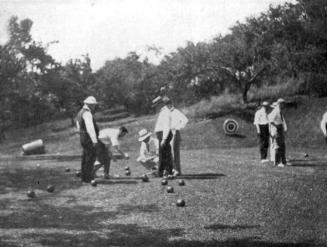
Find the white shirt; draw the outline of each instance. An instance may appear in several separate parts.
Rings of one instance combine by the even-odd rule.
[[[159,144],[158,139],[151,137],[150,138],[150,139],[148,143],[147,143],[143,141],[141,143],[140,151],[140,155],[138,159],[139,160],[145,160],[150,157],[156,155],[158,155],[159,149]]]
[[[181,111],[173,107],[171,110],[171,128],[174,130],[179,130],[184,129],[189,120],[188,119]]]
[[[269,123],[268,116],[268,115],[265,109],[263,108],[265,107],[261,107],[260,109],[256,111],[254,119],[254,125],[265,125]]]
[[[324,135],[326,135],[326,131],[327,117],[327,112],[325,112],[322,118],[320,126],[322,131]]]
[[[120,130],[118,129],[110,128],[106,128],[99,131],[99,140],[100,140],[105,144],[111,146],[119,146],[120,144],[119,140],[119,136]]]
[[[163,137],[162,139],[164,140],[168,138],[168,135],[171,129],[171,112],[167,106],[165,106],[161,108],[161,109],[156,122],[154,131],[157,132],[163,131]]]
[[[97,139],[95,129],[93,122],[93,117],[91,111],[87,105],[84,105],[83,108],[87,110],[84,112],[82,117],[85,123],[87,133],[88,133],[93,143],[97,143]],[[78,121],[76,121],[76,127],[79,131],[80,129],[80,127]]]
[[[284,131],[287,131],[287,126],[284,116],[283,118],[280,110],[280,107],[278,106],[276,106],[273,110],[268,116],[269,123],[274,123],[276,125],[281,125],[282,123]]]

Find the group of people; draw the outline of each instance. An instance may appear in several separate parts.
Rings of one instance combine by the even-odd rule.
[[[287,163],[286,156],[285,135],[287,131],[287,126],[284,115],[285,104],[285,100],[280,98],[275,102],[271,105],[266,101],[262,102],[261,107],[255,112],[254,122],[259,140],[261,163],[268,162],[268,151],[270,145],[270,151],[271,161],[273,161],[275,166],[284,167]]]
[[[180,130],[184,128],[188,121],[187,117],[180,111],[174,107],[171,100],[166,96],[159,96],[152,101],[153,105],[159,113],[154,129],[156,137],[153,137],[151,132],[147,131],[146,129],[142,129],[138,132],[139,136],[138,141],[141,143],[140,148],[140,155],[136,160],[150,170],[157,176],[174,175],[176,176],[181,174],[180,155],[180,145],[181,139]],[[76,127],[80,135],[80,141],[83,151],[81,165],[81,178],[83,182],[91,182],[97,175],[96,173],[102,166],[104,171],[103,179],[110,179],[109,172],[111,160],[115,160],[117,156],[122,159],[129,159],[129,155],[121,150],[120,140],[128,133],[127,128],[123,126],[116,128],[107,128],[100,130],[94,118],[94,113],[98,103],[93,96],[89,96],[84,100],[84,104],[82,108],[78,113],[76,119]]]
[[[187,117],[180,111],[174,107],[171,100],[166,96],[159,96],[152,101],[152,105],[156,110],[159,113],[154,127],[155,136],[145,128],[139,131],[140,152],[137,161],[148,169],[151,169],[153,174],[161,177],[168,175],[181,175],[180,153],[181,131],[186,125],[188,121]],[[117,156],[123,159],[129,159],[128,154],[123,152],[120,147],[120,141],[129,131],[123,126],[116,128],[108,128],[100,130],[93,116],[96,106],[98,103],[93,96],[89,96],[84,101],[84,105],[77,115],[76,120],[76,125],[80,134],[80,141],[83,151],[81,166],[81,177],[83,182],[89,182],[97,176],[96,172],[103,166],[104,173],[103,177],[106,179],[110,178],[109,173],[111,160],[115,160]],[[282,167],[287,166],[286,153],[285,137],[287,130],[287,126],[284,115],[285,104],[285,100],[281,98],[270,105],[267,101],[262,102],[254,117],[254,123],[259,141],[261,163],[268,162],[268,151],[270,148],[270,160],[273,161],[275,166]],[[327,141],[327,111],[323,116],[321,123],[321,128]]]

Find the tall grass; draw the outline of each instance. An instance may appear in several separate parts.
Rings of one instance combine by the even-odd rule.
[[[282,97],[286,97],[295,95],[299,93],[304,82],[303,80],[299,79],[290,78],[284,83],[279,83],[275,85],[268,86],[264,86],[260,88],[252,88],[248,93],[248,97],[249,101],[254,101],[273,100]]]
[[[185,108],[182,110],[190,117],[195,118],[200,117],[204,117],[210,114],[225,112],[231,111],[231,110],[235,109],[239,109],[241,106],[241,99],[239,95],[225,93],[219,96],[213,96],[209,99],[204,99],[193,105]]]

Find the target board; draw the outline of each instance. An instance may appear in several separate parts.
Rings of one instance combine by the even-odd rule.
[[[239,125],[237,121],[233,119],[226,119],[223,124],[223,128],[226,135],[231,135],[236,134],[237,130],[238,132]]]

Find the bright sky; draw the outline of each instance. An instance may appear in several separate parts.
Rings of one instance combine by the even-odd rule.
[[[257,15],[268,8],[270,4],[276,5],[286,2],[286,0],[27,0],[0,0],[0,44],[6,41],[6,28],[8,20],[12,15],[18,16],[19,20],[29,18],[33,21],[32,34],[34,39],[45,43],[56,40],[60,42],[50,46],[49,52],[56,60],[64,63],[71,58],[79,58],[84,54],[88,53],[91,59],[93,69],[97,69],[103,65],[105,61],[119,57],[125,57],[129,51],[134,51],[149,56],[152,62],[158,62],[161,57],[155,57],[153,53],[147,53],[147,45],[161,47],[163,55],[175,51],[178,47],[186,45],[186,41],[198,42],[203,41],[209,41],[220,33],[225,34],[236,21],[244,21],[246,17]]]

